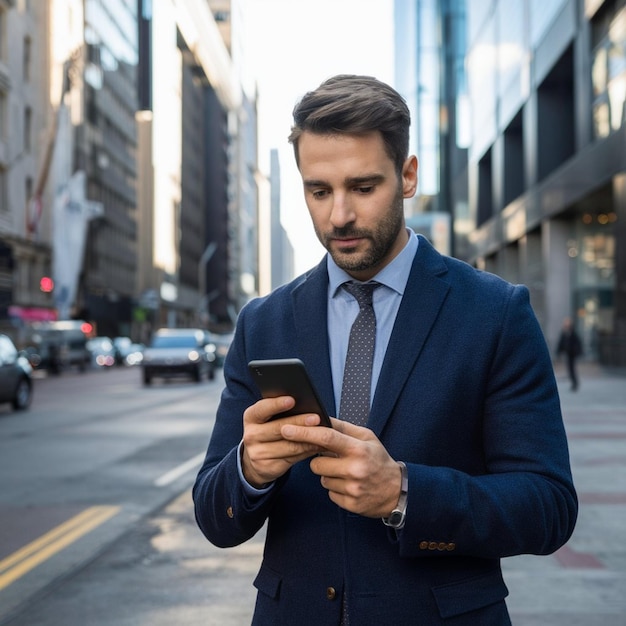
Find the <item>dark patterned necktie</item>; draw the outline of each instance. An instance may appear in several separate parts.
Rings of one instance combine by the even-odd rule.
[[[376,332],[376,320],[372,302],[373,290],[380,285],[376,283],[367,283],[363,284],[350,282],[342,285],[358,302],[360,311],[351,328],[344,372],[340,408],[340,419],[362,426],[366,425],[369,416],[373,358]]]

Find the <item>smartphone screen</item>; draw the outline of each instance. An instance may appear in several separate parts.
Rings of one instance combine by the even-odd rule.
[[[292,396],[296,402],[295,406],[289,410],[276,415],[274,419],[298,414],[313,413],[320,415],[322,426],[332,427],[330,419],[319,398],[302,361],[295,358],[289,359],[253,360],[248,365],[263,398],[269,398],[283,396]]]

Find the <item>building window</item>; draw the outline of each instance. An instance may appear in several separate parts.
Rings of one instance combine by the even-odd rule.
[[[32,111],[30,107],[26,107],[24,111],[23,145],[24,152],[30,153],[32,146]]]
[[[32,47],[32,42],[30,37],[25,37],[23,44],[23,79],[25,82],[29,82],[31,78],[31,69]]]
[[[7,48],[6,39],[6,10],[0,5],[0,61],[5,61],[6,59]]]
[[[537,181],[543,180],[575,153],[574,132],[574,62],[573,47],[569,46],[537,89]]]
[[[476,222],[476,226],[479,227],[489,220],[494,215],[493,198],[493,183],[492,168],[491,147],[480,160],[478,166],[478,199]]]
[[[7,172],[4,168],[0,167],[0,214],[8,212],[8,189]]]
[[[5,141],[7,136],[7,100],[7,96],[6,92],[0,89],[0,141]]]
[[[592,31],[593,48],[592,63],[592,80],[594,101],[593,106],[593,129],[596,138],[602,138],[619,129],[626,120],[626,5],[617,11],[616,2],[608,2],[594,19]]]

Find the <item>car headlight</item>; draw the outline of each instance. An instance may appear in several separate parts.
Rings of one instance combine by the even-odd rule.
[[[188,354],[188,359],[193,362],[196,362],[200,360],[200,355],[198,351],[196,350],[191,350]]]

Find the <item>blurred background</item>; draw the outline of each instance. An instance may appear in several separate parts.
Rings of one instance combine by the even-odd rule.
[[[20,350],[32,347],[45,331],[78,327],[86,338],[107,337],[142,346],[159,327],[198,327],[219,335],[231,332],[240,309],[250,298],[266,293],[321,259],[322,249],[313,239],[287,137],[296,99],[330,75],[341,72],[368,73],[393,84],[406,99],[413,114],[411,150],[420,160],[419,194],[405,206],[408,224],[431,239],[439,250],[529,287],[534,307],[550,346],[555,347],[564,317],[574,318],[588,360],[611,366],[626,366],[626,1],[620,0],[319,0],[0,0],[0,329]]]

